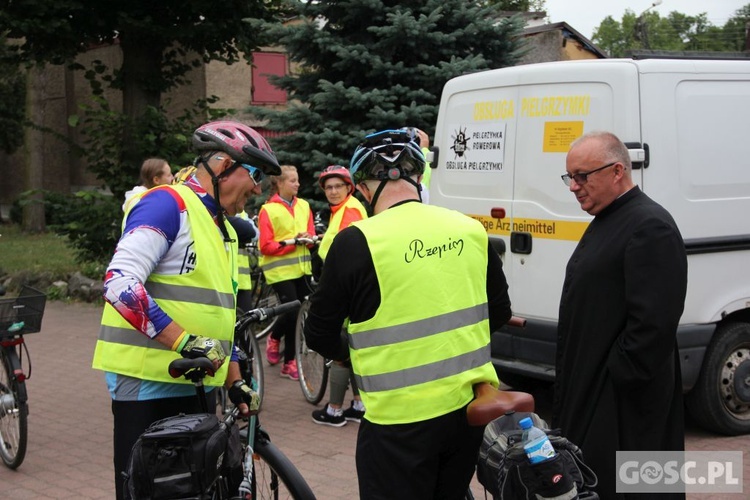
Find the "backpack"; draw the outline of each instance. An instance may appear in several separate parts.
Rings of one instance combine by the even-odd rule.
[[[486,426],[477,464],[477,478],[487,491],[496,499],[514,500],[519,499],[540,500],[545,498],[594,500],[600,497],[592,490],[597,484],[596,474],[583,462],[583,454],[580,448],[554,431],[549,430],[547,423],[535,413],[519,412],[511,412],[494,420]],[[530,417],[534,425],[546,432],[556,452],[555,457],[535,464],[529,462],[522,445],[522,431],[518,423],[524,417]]]
[[[227,427],[211,413],[182,414],[157,421],[150,425],[133,446],[128,466],[125,489],[132,499],[143,499],[154,500],[184,498],[208,498],[208,492],[220,476],[228,477],[233,481],[241,480],[242,469],[239,436],[236,426]],[[239,467],[239,479],[236,474]]]

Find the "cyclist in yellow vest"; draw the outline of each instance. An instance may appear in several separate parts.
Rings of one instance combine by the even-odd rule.
[[[372,208],[374,216],[352,224],[337,235],[328,252],[319,284],[312,298],[304,333],[309,346],[326,357],[338,360],[350,359],[366,411],[359,430],[356,454],[360,499],[463,499],[473,474],[484,428],[468,426],[465,408],[473,398],[473,385],[480,382],[499,383],[490,358],[490,332],[506,323],[511,317],[510,299],[500,257],[491,247],[482,224],[458,212],[419,203],[419,185],[426,161],[419,147],[405,131],[389,130],[368,135],[355,151],[349,166],[355,185]],[[347,317],[349,321],[347,336],[339,334]]]
[[[267,282],[271,285],[282,303],[298,300],[302,301],[311,291],[309,280],[312,271],[309,247],[313,246],[313,239],[315,232],[312,212],[307,201],[296,197],[300,184],[296,167],[284,164],[281,168],[281,175],[271,177],[271,188],[274,193],[262,207],[259,213],[258,227],[260,232],[259,247],[260,255],[259,264]],[[280,339],[284,337],[285,343],[281,376],[295,380],[299,380],[295,356],[295,348],[296,312],[290,312],[279,317],[273,331],[267,339],[266,356],[269,364],[276,365],[282,357],[279,351]]]
[[[342,230],[354,222],[367,218],[366,210],[359,200],[353,196],[355,189],[350,173],[346,167],[338,165],[332,165],[323,170],[318,179],[319,186],[324,190],[331,212],[327,229],[321,240],[318,250],[318,255],[323,261],[335,236]],[[365,412],[365,408],[363,404],[349,363],[335,362],[331,365],[329,375],[330,399],[323,409],[312,411],[312,421],[318,424],[340,427],[346,425],[347,421],[360,422]],[[347,387],[351,384],[353,400],[349,408],[342,409]]]
[[[228,364],[223,361],[233,342],[237,282],[237,235],[224,218],[236,214],[236,206],[243,206],[251,194],[260,194],[259,183],[265,173],[279,173],[278,163],[268,143],[254,130],[238,122],[222,121],[208,123],[198,128],[193,135],[193,144],[198,153],[195,173],[182,184],[159,186],[137,196],[126,210],[122,235],[106,273],[104,288],[105,305],[92,366],[103,371],[111,395],[114,420],[114,467],[117,499],[123,498],[122,473],[126,471],[129,454],[139,435],[154,421],[181,413],[194,413],[202,411],[193,384],[183,379],[172,379],[167,372],[169,362],[180,357],[206,357],[214,362],[215,376],[205,379],[208,386],[225,385],[233,402],[245,413],[257,410],[258,396],[242,381],[234,353]],[[209,403],[214,397],[214,391],[209,391]]]

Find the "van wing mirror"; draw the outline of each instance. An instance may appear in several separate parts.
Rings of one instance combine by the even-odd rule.
[[[436,168],[439,157],[439,147],[433,146],[426,155],[426,161],[430,163],[430,168]]]
[[[650,162],[650,156],[649,147],[647,143],[642,144],[639,142],[626,142],[624,143],[628,150],[632,165],[632,168],[635,170],[648,167]]]

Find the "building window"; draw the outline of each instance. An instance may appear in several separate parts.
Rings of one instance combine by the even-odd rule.
[[[287,61],[286,54],[281,53],[263,52],[254,52],[253,56],[252,79],[252,104],[283,104],[287,102],[287,96],[286,91],[273,86],[269,80],[269,75],[276,75],[283,76],[287,74]]]

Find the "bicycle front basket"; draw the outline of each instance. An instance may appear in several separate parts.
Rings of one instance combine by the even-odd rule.
[[[46,295],[38,290],[28,286],[24,286],[17,297],[13,298],[0,299],[0,337],[39,332],[41,328],[41,324],[46,302]]]

